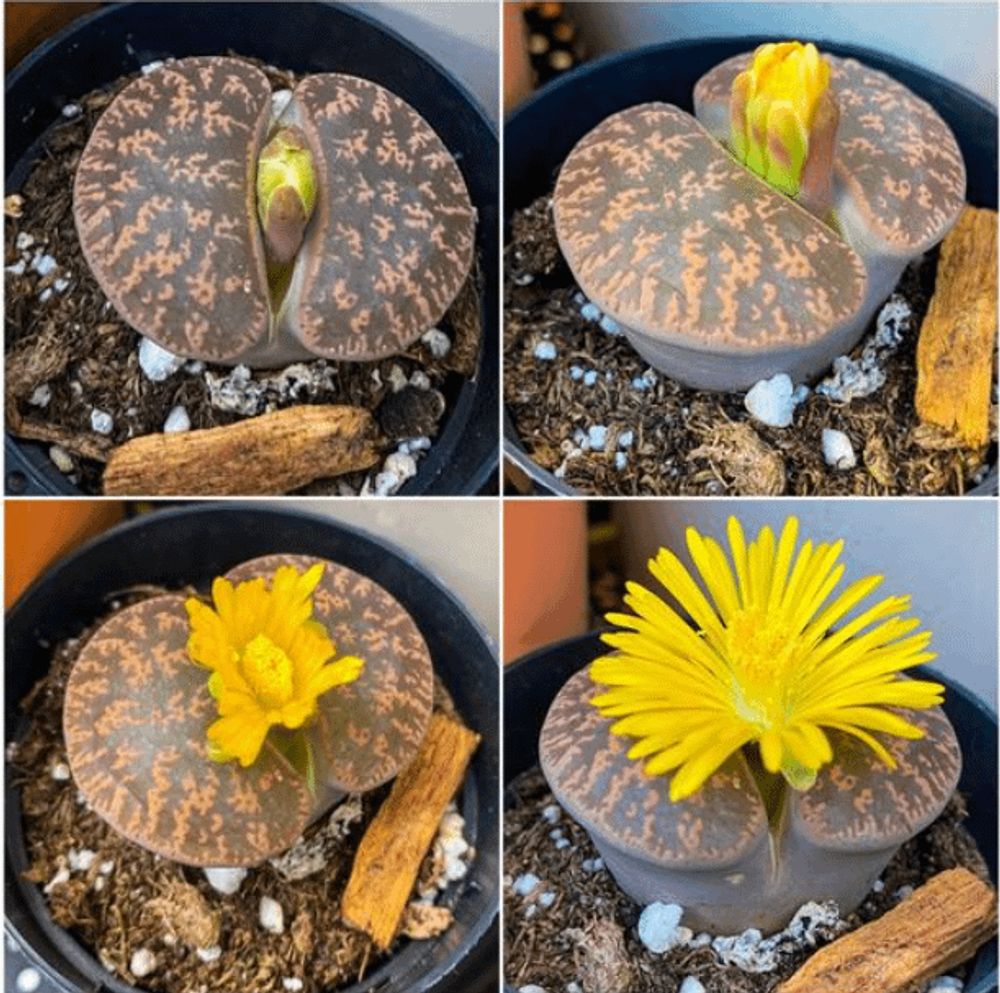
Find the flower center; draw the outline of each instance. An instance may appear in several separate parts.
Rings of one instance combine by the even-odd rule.
[[[795,668],[798,640],[788,627],[769,616],[765,610],[745,609],[735,613],[728,621],[725,636],[726,657],[730,664],[734,679],[734,695],[736,708],[742,717],[766,727],[772,727],[783,720],[786,708],[789,676]]]
[[[265,709],[275,709],[283,706],[292,698],[294,691],[292,662],[283,650],[264,634],[258,634],[246,645],[241,656],[241,667],[243,675],[261,704]]]

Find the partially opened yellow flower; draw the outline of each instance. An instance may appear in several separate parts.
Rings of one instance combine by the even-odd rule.
[[[923,709],[941,703],[943,688],[939,683],[898,678],[902,670],[931,660],[929,631],[916,632],[920,620],[901,617],[909,608],[909,596],[891,596],[849,617],[852,611],[882,583],[881,575],[858,580],[833,597],[846,567],[837,563],[844,544],[803,544],[796,554],[798,520],[789,517],[778,541],[767,526],[748,547],[739,521],[730,517],[728,528],[732,564],[719,544],[689,527],[686,544],[702,581],[703,589],[674,554],[663,548],[649,564],[650,571],[691,617],[696,629],[658,596],[636,583],[629,583],[626,603],[636,614],[609,613],[606,620],[626,630],[602,635],[604,642],[621,653],[598,658],[589,671],[594,682],[611,688],[592,699],[603,715],[617,718],[611,732],[637,739],[628,756],[644,760],[651,776],[675,770],[669,792],[675,801],[693,794],[732,753],[756,741],[766,770],[782,774],[794,788],[809,788],[817,771],[834,757],[825,728],[840,730],[863,741],[890,767],[895,762],[873,732],[918,739],[923,733],[889,707]]]
[[[212,671],[207,686],[217,702],[219,717],[207,730],[211,757],[219,762],[237,759],[245,767],[255,762],[271,726],[299,729],[316,713],[318,697],[334,687],[357,680],[365,663],[359,658],[347,656],[331,662],[336,650],[325,628],[312,618],[312,595],[323,574],[324,564],[318,563],[301,575],[292,565],[277,568],[269,588],[262,577],[235,585],[222,577],[214,580],[212,593],[215,609],[192,597],[185,604],[192,627],[187,650],[194,661]]]

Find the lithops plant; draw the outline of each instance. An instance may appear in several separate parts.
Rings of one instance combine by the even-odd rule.
[[[826,60],[812,47],[787,42],[723,63],[700,81],[694,95],[697,119],[676,107],[656,102],[628,108],[603,121],[577,144],[562,166],[552,202],[560,247],[582,291],[619,324],[633,346],[648,362],[684,384],[707,389],[740,390],[783,371],[799,382],[814,377],[855,344],[909,261],[940,240],[958,217],[964,198],[964,166],[953,136],[934,111],[899,84],[850,60]]]
[[[90,637],[75,663],[65,690],[64,730],[70,767],[77,785],[93,809],[117,831],[139,845],[181,864],[208,867],[252,866],[288,849],[310,820],[347,792],[362,792],[388,781],[414,757],[429,724],[434,679],[426,645],[406,611],[379,585],[342,566],[307,557],[281,555],[248,561],[213,583],[213,604],[177,595],[158,596],[117,612]]]
[[[304,77],[287,100],[274,101],[265,73],[243,60],[222,56],[174,60],[129,84],[104,111],[81,157],[74,184],[74,213],[83,252],[98,283],[125,322],[173,354],[222,363],[273,366],[317,356],[366,361],[402,351],[441,318],[469,274],[474,248],[475,213],[459,167],[430,125],[406,102],[374,82],[335,72]]]
[[[540,765],[558,801],[589,833],[618,883],[638,904],[679,903],[689,925],[718,934],[779,930],[808,901],[835,900],[844,915],[859,904],[896,850],[939,816],[957,784],[962,764],[957,739],[942,710],[940,684],[901,676],[903,670],[933,658],[917,619],[903,617],[909,598],[892,596],[868,608],[859,607],[882,577],[863,578],[834,595],[845,568],[837,563],[842,545],[804,543],[796,556],[797,523],[790,518],[777,541],[768,527],[748,546],[737,521],[728,524],[733,567],[719,544],[689,529],[688,548],[699,573],[700,585],[671,552],[662,549],[649,568],[693,620],[693,626],[657,595],[633,583],[626,601],[635,613],[608,615],[622,630],[603,636],[615,651],[575,675],[559,692],[545,721],[540,740]]]

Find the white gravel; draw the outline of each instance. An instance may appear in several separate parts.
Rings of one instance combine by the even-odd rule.
[[[151,974],[157,970],[157,959],[153,952],[145,948],[141,948],[134,952],[131,957],[129,969],[134,976],[138,978],[142,978]]]
[[[284,930],[284,913],[281,904],[272,898],[264,895],[260,900],[259,911],[259,920],[262,927],[271,934],[282,934]]]
[[[238,891],[247,875],[247,870],[239,867],[211,867],[203,870],[205,876],[211,886],[218,892],[224,895],[233,895]]]
[[[185,407],[180,405],[176,405],[170,410],[163,426],[163,433],[180,433],[189,431],[191,428],[191,422]]]
[[[552,361],[556,359],[557,355],[557,350],[556,346],[552,341],[546,340],[542,340],[536,344],[533,354],[540,361]]]
[[[168,351],[149,339],[143,337],[140,342],[139,349],[139,363],[143,372],[150,381],[161,382],[166,380],[180,369],[185,363],[185,359]]]
[[[758,381],[747,393],[744,399],[744,404],[751,416],[762,423],[772,427],[783,428],[791,425],[795,407],[793,383],[787,374],[779,373],[769,379]]]
[[[107,436],[112,433],[114,426],[113,418],[110,413],[93,407],[90,414],[90,421],[92,430],[99,434]]]
[[[821,440],[824,459],[827,464],[838,470],[847,470],[856,466],[857,460],[853,447],[849,438],[844,432],[833,429],[823,428]]]
[[[676,904],[667,904],[655,902],[642,909],[638,925],[638,935],[645,947],[656,954],[664,953],[688,941],[692,936],[691,930],[680,925],[683,914],[683,908]]]

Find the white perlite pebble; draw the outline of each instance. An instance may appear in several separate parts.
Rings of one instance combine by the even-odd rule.
[[[95,408],[91,410],[90,419],[92,430],[102,435],[110,435],[113,430],[114,424],[112,416],[108,412]]]
[[[64,105],[61,112],[65,118],[70,119],[77,117],[82,113],[82,109],[79,104],[71,103]]]
[[[202,870],[209,883],[216,891],[225,895],[231,895],[237,892],[247,875],[247,870],[242,868],[214,867]]]
[[[569,370],[570,378],[575,381],[579,381],[583,379],[585,374],[584,369],[577,365],[572,365]]]
[[[199,959],[207,964],[217,960],[221,957],[222,951],[220,946],[217,945],[206,948],[197,948],[196,953]]]
[[[15,263],[5,267],[5,271],[10,274],[20,276],[24,274],[26,270],[26,262],[22,259]]]
[[[513,881],[512,888],[516,894],[523,897],[527,897],[539,886],[541,881],[537,876],[532,873],[527,873],[519,876]]]
[[[271,96],[272,108],[272,118],[277,119],[282,115],[289,105],[293,97],[293,91],[289,89],[283,89],[272,92]]]
[[[436,358],[443,358],[448,355],[451,349],[451,342],[447,335],[438,328],[431,328],[421,337],[421,341],[427,346],[431,353]]]
[[[166,380],[180,369],[185,363],[185,359],[176,355],[162,348],[150,339],[142,338],[139,347],[139,363],[142,370],[148,379],[154,382],[161,382]]]
[[[141,66],[141,71],[143,75],[148,75],[164,65],[164,60],[153,60]]]
[[[388,383],[393,393],[399,392],[407,386],[409,381],[403,369],[397,364],[393,364],[390,368],[388,375]]]
[[[680,926],[683,910],[679,905],[656,902],[646,907],[641,913],[638,925],[638,935],[643,944],[651,951],[657,954],[666,952],[690,939],[692,935],[691,930]]]
[[[795,403],[793,398],[794,388],[790,377],[784,373],[779,373],[769,379],[759,381],[749,390],[744,399],[745,407],[754,418],[769,426],[781,428],[789,426],[792,422]]]
[[[585,386],[594,386],[598,377],[596,370],[592,370],[587,370],[583,376],[583,381]]]
[[[24,251],[31,247],[34,243],[34,238],[30,233],[21,231],[23,232],[19,232],[15,240],[15,248],[19,251]]]
[[[846,470],[855,467],[857,460],[850,440],[844,432],[833,429],[824,428],[822,432],[822,447],[824,459],[827,464],[838,470]]]
[[[568,839],[562,838],[555,842],[554,847],[558,850],[562,850],[569,847],[571,843]]]
[[[599,857],[594,859],[585,859],[582,863],[582,867],[585,872],[594,872],[599,871],[604,868],[604,863],[602,858]]]
[[[43,890],[46,894],[51,893],[57,887],[69,881],[70,877],[70,870],[65,866],[61,866],[57,871],[50,881],[46,885]]]
[[[551,804],[542,809],[542,817],[548,822],[553,824],[559,821],[561,814],[561,808],[555,804]]]
[[[565,993],[583,993],[583,990],[579,983],[572,981],[566,985],[565,989]]]
[[[291,993],[295,993],[303,989],[304,983],[299,977],[287,977],[282,980],[283,988]]]
[[[626,430],[619,435],[617,442],[619,448],[624,449],[631,447],[634,441],[634,432],[631,430]]]
[[[546,993],[545,989],[535,984],[529,984],[518,988],[518,993]]]
[[[926,993],[962,993],[965,986],[964,982],[956,977],[945,975],[933,979],[926,990]]]
[[[19,993],[35,993],[39,988],[41,981],[40,973],[36,969],[28,967],[19,972],[16,978],[16,988]]]
[[[541,361],[554,361],[557,355],[557,350],[556,346],[553,342],[546,340],[542,340],[535,345],[534,354],[535,358]]]
[[[644,391],[652,388],[657,382],[657,375],[653,369],[647,369],[641,376],[633,378],[631,382],[632,387],[637,390]]]
[[[593,322],[599,321],[602,315],[600,309],[594,304],[589,302],[580,307],[581,316],[586,320]]]
[[[148,949],[142,948],[133,953],[131,958],[129,967],[132,974],[138,978],[142,978],[151,974],[157,969],[157,961],[155,955]]]
[[[37,252],[33,258],[31,264],[31,268],[41,276],[44,277],[55,271],[58,265],[54,257],[46,253]]]
[[[280,904],[272,898],[265,896],[260,899],[259,914],[260,925],[267,931],[274,934],[282,934],[284,930],[284,913]]]
[[[49,457],[59,470],[65,474],[71,473],[75,467],[71,457],[67,451],[58,445],[52,445],[49,450]]]
[[[880,893],[884,890],[885,886],[884,881],[880,879],[876,879],[872,886],[872,892],[876,893]]]
[[[72,849],[68,852],[67,859],[71,871],[88,871],[97,857],[97,853],[89,849],[85,849],[78,851]]]
[[[51,769],[50,774],[52,779],[58,781],[69,781],[71,774],[69,766],[65,763],[57,763]]]
[[[622,471],[627,467],[628,457],[625,452],[620,451],[615,453],[615,458],[614,462],[616,470]]]
[[[186,432],[191,429],[191,422],[185,407],[179,405],[172,408],[168,414],[163,426],[163,433],[177,433]]]
[[[53,292],[51,288],[47,287],[39,294],[39,298],[40,302],[45,303],[52,298]]]
[[[429,377],[423,370],[415,370],[410,377],[409,384],[414,387],[421,390],[429,390],[431,387],[431,382]]]
[[[600,318],[599,326],[607,334],[616,336],[622,334],[621,328],[613,319],[606,315]]]
[[[589,428],[587,434],[587,439],[590,449],[596,451],[604,450],[607,438],[607,427],[603,425],[594,425]]]
[[[705,993],[705,987],[695,976],[686,976],[678,990],[678,993]]]
[[[907,884],[897,889],[893,895],[896,900],[901,902],[909,898],[914,893],[914,887]]]
[[[556,899],[556,894],[552,891],[541,893],[536,902],[544,909],[547,909],[552,906]]]
[[[60,294],[65,292],[71,284],[70,280],[63,277],[58,277],[53,283],[52,287],[55,292]]]

